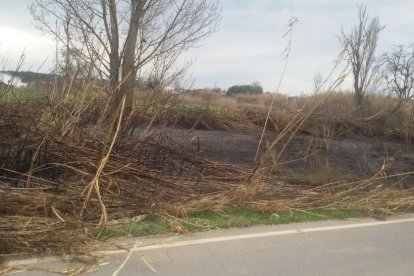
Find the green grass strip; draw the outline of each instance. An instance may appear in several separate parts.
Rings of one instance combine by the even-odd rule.
[[[257,225],[267,225],[286,224],[298,222],[319,221],[333,219],[341,219],[367,217],[366,213],[354,210],[343,210],[334,209],[329,210],[306,212],[300,212],[296,211],[292,212],[274,213],[273,214],[256,212],[244,210],[232,210],[224,213],[214,212],[206,212],[194,214],[187,218],[180,218],[174,219],[174,224],[180,225],[185,231],[192,232],[214,229],[224,229],[234,227],[247,227]],[[150,236],[170,233],[174,233],[174,228],[171,223],[167,222],[166,220],[150,218],[135,223],[113,226],[108,226],[97,229],[93,229],[90,231],[93,236],[101,240],[118,237],[125,237]]]

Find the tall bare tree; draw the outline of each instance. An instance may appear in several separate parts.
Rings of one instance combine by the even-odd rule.
[[[395,48],[390,52],[383,55],[381,59],[382,67],[382,73],[387,85],[387,89],[391,95],[397,97],[398,103],[395,109],[396,111],[398,109],[407,101],[414,98],[414,45],[410,45],[409,47],[399,46]]]
[[[314,81],[314,93],[317,94],[321,92],[322,91],[320,91],[323,85],[323,78],[320,72],[319,72],[315,74],[313,79]]]
[[[358,23],[354,26],[350,32],[346,32],[342,26],[339,39],[347,54],[350,63],[352,67],[355,101],[357,108],[363,104],[364,97],[373,82],[378,71],[374,65],[375,61],[375,54],[380,33],[385,27],[381,25],[378,17],[370,17],[367,12],[366,6],[362,4],[358,6]]]
[[[35,0],[31,8],[32,15],[42,29],[52,32],[63,40],[70,35],[70,48],[77,49],[77,53],[82,53],[82,58],[94,67],[96,71],[100,73],[110,81],[110,86],[113,97],[113,105],[116,109],[124,96],[126,99],[124,114],[129,114],[133,106],[133,93],[137,72],[144,67],[150,67],[156,61],[170,54],[175,56],[198,44],[201,40],[216,30],[220,15],[220,5],[218,0]],[[65,26],[63,34],[54,28],[56,20],[60,26]]]

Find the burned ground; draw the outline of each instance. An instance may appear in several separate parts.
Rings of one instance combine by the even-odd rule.
[[[339,171],[343,174],[358,178],[364,177],[375,174],[383,165],[385,160],[391,162],[388,168],[389,174],[409,172],[414,168],[414,145],[402,143],[397,140],[387,140],[382,138],[364,137],[335,137],[329,140],[308,135],[296,135],[287,146],[278,165],[278,172],[284,172],[288,175],[315,169],[324,170],[324,166],[329,166]],[[195,137],[199,137],[200,143],[200,154],[232,164],[251,168],[258,163],[254,160],[261,133],[253,132],[240,132],[218,131],[195,130],[168,128],[165,132],[174,139],[176,145],[194,153],[198,151],[197,145],[191,140]],[[267,131],[264,137],[265,145],[271,142],[277,137],[278,133]],[[413,176],[407,178],[404,182],[414,181]],[[281,148],[285,141],[281,141],[277,149]]]

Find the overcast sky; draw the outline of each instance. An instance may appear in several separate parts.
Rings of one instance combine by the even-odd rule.
[[[257,81],[261,83],[266,91],[275,91],[283,67],[283,50],[287,47],[287,42],[283,35],[287,30],[287,24],[291,16],[297,17],[300,21],[295,25],[291,55],[286,76],[280,91],[292,95],[311,92],[313,88],[313,76],[319,72],[324,76],[328,74],[340,49],[337,37],[341,24],[346,29],[350,29],[355,22],[358,3],[366,3],[369,15],[378,15],[382,24],[387,25],[380,37],[378,53],[382,53],[397,45],[414,42],[414,0],[369,0],[365,1],[343,0],[220,0],[223,6],[221,23],[218,31],[212,35],[199,47],[186,54],[186,59],[195,59],[190,72],[195,81],[195,86],[200,88],[217,86],[223,88],[236,84],[247,84]],[[50,36],[42,33],[35,28],[27,7],[31,0],[0,0],[0,58],[7,57],[7,63],[9,67],[14,64],[23,50],[26,54],[25,69],[45,71],[51,70],[54,57],[54,42]]]

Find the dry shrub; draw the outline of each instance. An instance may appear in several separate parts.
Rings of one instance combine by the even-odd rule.
[[[236,207],[247,208],[273,212],[294,209],[310,210],[316,208],[329,208],[333,205],[343,208],[368,208],[370,202],[373,208],[389,210],[410,208],[413,198],[412,191],[393,185],[383,185],[377,177],[361,182],[328,184],[318,187],[306,187],[283,183],[273,176],[254,177],[250,170],[215,161],[204,156],[191,154],[175,147],[166,136],[137,135],[121,135],[115,139],[111,134],[107,117],[107,95],[104,87],[90,85],[73,97],[57,97],[25,103],[0,102],[0,225],[0,248],[2,253],[23,252],[44,253],[82,251],[91,245],[91,239],[85,229],[98,225],[102,218],[102,203],[105,207],[108,221],[115,221],[121,218],[130,218],[143,214],[163,214],[184,215],[207,210],[222,211]],[[163,91],[148,91],[137,102],[138,106],[129,120],[129,126],[162,128],[168,126],[192,128],[234,130],[255,129],[263,123],[265,111],[260,105],[266,106],[269,95],[257,96],[257,107],[252,109],[241,106],[233,113],[225,109],[215,109],[211,106],[189,106],[179,100],[181,96],[170,95]],[[367,122],[381,122],[370,129],[371,135],[385,126],[383,122],[368,112],[377,112],[378,107],[373,104],[364,116],[356,117],[346,105],[341,107],[341,103],[349,100],[348,95],[335,94],[319,107],[299,129],[304,132],[319,133],[320,122],[329,120],[329,126],[335,130],[335,135],[340,135],[342,130],[354,129],[358,126],[365,131]],[[307,106],[295,109],[292,103],[286,104],[287,98],[282,95],[271,114],[272,129],[281,130],[290,122],[292,117],[305,111]],[[85,198],[85,189],[94,177],[103,157],[106,161],[97,183],[97,188],[90,197]],[[220,101],[223,97],[200,99],[200,102]],[[107,159],[108,142],[116,141]],[[338,108],[343,108],[344,116],[338,116]],[[368,194],[371,201],[361,201]]]
[[[90,252],[91,248],[98,243],[93,239],[88,237],[85,231],[85,225],[78,222],[63,222],[55,219],[38,216],[31,217],[25,216],[2,216],[0,219],[0,254],[9,254],[19,252],[34,254],[57,253],[83,253]]]
[[[221,97],[221,95],[216,92],[212,91],[205,90],[201,92],[197,95],[201,98],[201,102],[203,103],[212,104],[217,104],[219,101]]]
[[[397,212],[414,210],[414,189],[401,187],[398,179],[404,175],[396,175],[385,177],[379,173],[370,178],[352,182],[340,181],[314,186],[307,186],[285,183],[273,178],[268,178],[260,183],[250,182],[242,184],[229,190],[209,195],[197,196],[187,201],[182,202],[178,205],[165,204],[163,209],[176,216],[187,216],[194,212],[211,211],[224,212],[232,208],[240,208],[255,211],[272,213],[297,211],[302,212],[311,212],[317,210],[339,209],[344,210],[357,210],[373,214],[378,212],[385,215],[393,214]],[[410,172],[406,174],[414,174],[414,172]]]
[[[184,93],[181,97],[180,103],[188,104],[189,106],[193,105],[194,106],[208,106],[219,107],[222,109],[232,111],[237,110],[238,107],[236,98],[226,96],[213,91],[205,90],[195,93]]]
[[[215,105],[210,102],[205,102],[198,95],[194,101],[188,99],[189,95],[173,95],[169,94],[159,95],[155,97],[147,97],[141,94],[133,114],[129,120],[130,125],[136,128],[147,128],[151,127],[161,129],[167,127],[172,127],[193,129],[220,130],[250,130],[255,129],[254,125],[245,119],[241,112],[226,107],[222,105]],[[221,99],[221,95],[215,95]],[[190,96],[193,100],[196,97]]]
[[[379,137],[397,139],[406,142],[412,141],[414,137],[414,133],[412,109],[412,105],[408,104],[402,109],[395,111],[394,108],[396,104],[392,99],[379,95],[370,95],[365,104],[361,110],[355,110],[353,95],[349,93],[329,92],[331,93],[292,98],[287,105],[278,106],[276,103],[270,115],[270,122],[267,126],[268,130],[277,131],[285,128],[295,116],[303,116],[309,112],[315,105],[319,105],[309,116],[301,127],[299,133],[311,134],[322,137],[329,127],[330,135],[337,137],[357,135],[372,137]],[[263,127],[268,111],[264,108],[247,109],[248,118],[256,125]]]
[[[408,142],[414,140],[414,111],[412,103],[408,103],[400,109],[395,110],[397,103],[391,98],[376,94],[370,94],[367,98],[363,107],[359,110],[355,110],[353,93],[343,92],[328,92],[309,96],[291,97],[281,94],[277,94],[270,116],[270,122],[267,126],[268,131],[279,131],[285,128],[294,117],[304,115],[317,104],[318,106],[302,126],[300,133],[310,134],[323,137],[328,130],[331,136],[346,136],[359,135],[371,137],[375,136],[396,139]],[[174,96],[174,101],[170,98],[164,101],[158,96],[157,104],[151,108],[143,107],[146,112],[142,113],[137,110],[137,122],[142,123],[148,122],[155,118],[152,123],[159,125],[174,126],[188,128],[227,130],[252,130],[256,127],[264,127],[268,109],[274,94],[222,96],[209,90],[192,95]]]
[[[285,109],[288,103],[288,98],[286,95],[277,93],[276,95],[274,94],[266,93],[264,94],[259,94],[255,95],[251,94],[239,94],[234,96],[237,100],[239,107],[244,108],[242,107],[246,108],[258,106],[263,107],[269,107],[271,103],[273,98],[275,98],[274,103],[274,108],[277,109]]]
[[[114,220],[125,217],[132,217],[145,213],[163,213],[162,206],[168,203],[173,205],[190,200],[196,196],[214,193],[229,189],[248,175],[248,171],[176,149],[166,138],[146,136],[129,138],[122,135],[117,139],[104,166],[99,177],[99,186],[90,196],[85,196],[85,190],[93,178],[106,151],[109,131],[105,124],[97,125],[104,110],[95,108],[103,105],[91,105],[88,101],[77,106],[70,103],[57,102],[53,103],[47,102],[12,105],[4,105],[1,110],[2,118],[0,125],[0,213],[3,226],[0,230],[0,247],[2,253],[27,252],[39,253],[83,250],[85,243],[91,241],[84,227],[96,226],[102,218],[102,203],[106,210],[105,219]],[[212,122],[218,125],[223,122]]]

